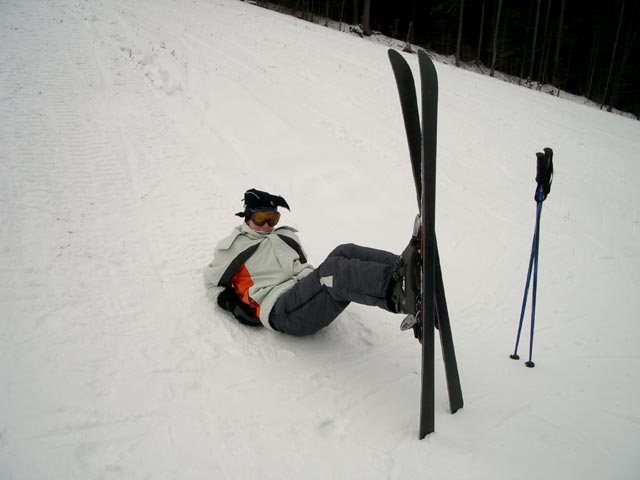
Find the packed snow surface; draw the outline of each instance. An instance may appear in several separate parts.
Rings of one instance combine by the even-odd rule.
[[[218,241],[237,224],[243,191],[253,186],[283,195],[292,207],[282,221],[298,229],[311,262],[317,266],[336,245],[350,242],[400,252],[408,241],[417,209],[400,106],[385,46],[234,0],[0,0],[0,478],[5,479],[389,479],[637,479],[640,474],[640,122],[436,62],[440,83],[437,197],[437,232],[465,402],[463,411],[450,415],[440,348],[436,342],[436,433],[418,441],[420,346],[410,332],[399,332],[400,316],[354,304],[327,329],[303,339],[244,327],[206,299],[201,273]],[[556,175],[542,212],[538,295],[533,370],[522,365],[528,354],[528,325],[523,330],[519,362],[508,359],[514,345],[534,227],[535,151],[554,148]],[[418,57],[405,54],[416,75]]]

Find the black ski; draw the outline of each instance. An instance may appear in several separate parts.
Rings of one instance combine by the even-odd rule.
[[[419,208],[418,228],[413,230],[420,243],[422,274],[420,303],[417,307],[417,323],[414,327],[417,336],[422,341],[422,377],[420,423],[420,439],[434,431],[434,326],[439,329],[451,409],[452,414],[464,406],[448,313],[435,232],[435,198],[438,84],[436,71],[428,55],[423,51],[419,51],[423,120],[421,132],[414,80],[410,67],[400,53],[389,49],[389,56],[398,88],[406,131]]]
[[[423,239],[423,280],[422,303],[423,307],[422,316],[423,331],[422,354],[422,383],[420,425],[420,439],[435,430],[434,412],[435,408],[434,389],[434,330],[436,310],[435,305],[435,242],[436,158],[437,118],[438,84],[435,69],[427,56],[427,63],[422,56],[425,53],[421,50],[419,54],[419,63],[421,80],[422,120],[422,203],[421,208]]]

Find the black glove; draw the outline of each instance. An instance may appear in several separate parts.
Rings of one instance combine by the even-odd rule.
[[[235,304],[240,300],[232,287],[226,287],[218,296],[217,301],[218,305],[223,309],[231,312]]]
[[[232,313],[235,318],[242,324],[250,326],[260,326],[262,325],[256,314],[256,310],[243,302],[240,299],[232,287],[227,287],[218,295],[217,302],[220,307]]]

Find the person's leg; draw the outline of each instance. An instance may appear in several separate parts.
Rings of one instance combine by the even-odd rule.
[[[353,301],[362,304],[376,306],[390,311],[388,298],[390,281],[398,260],[398,256],[387,252],[349,244],[337,247],[321,265],[311,274],[299,282],[276,302],[270,317],[270,323],[275,330],[298,336],[311,334],[328,325]]]
[[[283,294],[278,300],[274,306],[269,319],[272,328],[283,333],[298,336],[310,335],[327,326],[348,306],[349,302],[336,300],[329,293],[327,288],[321,284],[317,269],[300,281],[291,289]]]
[[[325,286],[329,295],[337,301],[352,301],[365,305],[377,306],[383,308],[387,308],[387,297],[390,280],[395,267],[395,263],[384,263],[345,256],[334,256],[327,258],[317,269],[320,283]]]
[[[365,247],[353,244],[343,244],[335,248],[328,256],[329,257],[336,256],[367,261],[389,265],[395,265],[398,261],[399,256],[393,253],[387,251]]]

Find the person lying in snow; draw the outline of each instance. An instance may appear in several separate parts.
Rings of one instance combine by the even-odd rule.
[[[284,333],[299,336],[312,334],[328,325],[352,302],[379,307],[394,313],[407,313],[404,283],[407,267],[401,256],[385,251],[349,244],[341,245],[332,251],[323,263],[316,269],[309,264],[294,228],[283,226],[275,228],[280,219],[279,207],[291,210],[283,197],[250,188],[244,195],[244,211],[236,213],[245,220],[215,247],[213,261],[205,268],[204,281],[210,299],[216,300],[220,307],[232,313],[237,320],[246,325],[261,326]]]

